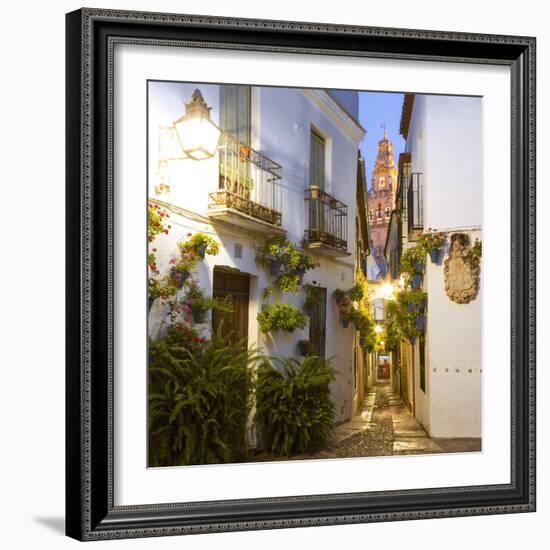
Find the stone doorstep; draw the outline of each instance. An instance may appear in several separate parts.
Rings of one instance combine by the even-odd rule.
[[[411,438],[399,438],[398,440],[394,440],[393,445],[393,451],[398,453],[404,451],[417,451],[422,453],[429,452],[442,452],[442,449],[428,437],[415,437]]]
[[[394,439],[409,438],[427,438],[426,433],[422,430],[417,430],[413,429],[409,430],[394,430]]]

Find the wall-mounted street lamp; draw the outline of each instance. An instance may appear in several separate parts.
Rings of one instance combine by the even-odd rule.
[[[208,107],[200,91],[195,89],[189,102],[185,104],[185,114],[173,124],[182,149],[185,156],[197,160],[202,160],[210,158],[215,155],[218,145],[221,133],[220,129],[212,121],[210,115],[211,108]]]
[[[184,159],[186,156],[183,152],[174,126],[170,124],[171,125],[159,125],[159,160],[164,166],[167,161]]]

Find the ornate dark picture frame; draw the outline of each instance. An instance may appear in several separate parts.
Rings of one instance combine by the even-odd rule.
[[[535,511],[535,38],[488,35],[183,15],[84,9],[67,14],[66,40],[67,158],[66,192],[67,196],[66,449],[66,534],[80,540],[90,540],[415,519]],[[511,194],[512,204],[511,373],[511,484],[500,485],[322,495],[195,503],[149,504],[127,507],[115,507],[113,496],[113,343],[113,116],[113,44],[134,43],[157,45],[202,45],[206,47],[419,60],[507,65],[511,70]]]

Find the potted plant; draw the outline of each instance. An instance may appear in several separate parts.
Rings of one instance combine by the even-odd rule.
[[[342,324],[343,328],[348,328],[350,323],[350,322],[354,320],[356,310],[355,309],[352,302],[347,298],[338,304],[338,309],[340,317],[340,320]]]
[[[418,244],[405,249],[401,257],[400,264],[401,271],[405,272],[411,275],[418,273],[423,273],[425,269],[425,261],[426,251],[424,247]]]
[[[347,291],[347,294],[352,301],[360,301],[364,296],[364,289],[363,285],[357,282]]]
[[[179,243],[180,249],[187,251],[194,251],[200,259],[204,259],[206,254],[211,255],[218,255],[220,244],[213,238],[206,234],[201,232],[198,232],[194,234],[189,233],[186,241]]]
[[[205,322],[208,311],[214,306],[214,299],[207,297],[205,291],[194,282],[188,286],[189,287],[186,296],[186,303],[190,310],[195,323],[200,324]]]
[[[422,284],[422,275],[418,273],[414,273],[410,278],[410,284],[413,289],[416,290],[420,289],[420,288]]]
[[[346,291],[345,291],[341,289],[335,289],[333,293],[333,296],[337,305],[340,304],[346,299],[347,295]]]
[[[282,303],[274,303],[272,304],[263,304],[260,312],[257,316],[261,331],[265,333],[276,330],[282,330],[288,332],[292,332],[297,328],[305,328],[307,322],[307,318],[305,314],[290,304]]]
[[[419,243],[427,252],[430,257],[431,262],[434,264],[439,265],[441,261],[442,257],[443,247],[445,240],[445,235],[436,233],[434,229],[429,228],[427,233],[424,233],[421,237]]]
[[[180,247],[180,255],[179,259],[175,257],[171,258],[169,262],[170,266],[170,270],[169,275],[170,281],[177,289],[181,289],[189,278],[191,274],[191,272],[197,261],[197,256],[194,251],[186,250]]]
[[[472,262],[473,266],[478,266],[481,258],[482,256],[482,242],[478,239],[476,238],[475,242],[470,251],[470,255]]]
[[[418,289],[412,290],[404,290],[400,292],[399,296],[399,300],[405,304],[408,311],[411,312],[418,311],[422,310],[425,306],[427,296],[426,292]]]
[[[313,259],[283,236],[272,236],[266,240],[262,247],[257,251],[256,260],[258,264],[269,268],[271,275],[277,277],[274,285],[284,291],[289,291],[296,292],[301,284],[305,273],[317,266]],[[290,281],[293,281],[292,285],[286,284]],[[285,285],[285,289],[280,287]]]

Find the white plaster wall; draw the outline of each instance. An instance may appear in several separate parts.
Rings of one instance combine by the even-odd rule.
[[[354,245],[353,230],[354,232],[358,143],[353,141],[299,89],[288,88],[263,87],[258,89],[260,100],[259,141],[258,150],[283,166],[283,211],[284,225],[291,240],[300,241],[303,236],[305,217],[304,191],[309,185],[310,130],[313,126],[327,141],[326,154],[325,191],[348,206],[348,250],[351,254],[346,261],[353,264]]]
[[[348,258],[332,259],[313,254],[321,267],[305,274],[304,283],[314,281],[327,288],[326,356],[332,358],[338,376],[331,386],[331,394],[336,407],[336,422],[347,420],[353,412],[353,325],[346,329],[342,327],[331,295],[336,288],[348,288],[353,284],[354,230],[357,159],[357,143],[348,136],[299,89],[269,88],[254,88],[252,95],[252,146],[283,166],[283,226],[291,242],[300,243],[303,237],[305,218],[304,191],[309,185],[309,149],[310,129],[312,125],[327,138],[326,191],[348,205]],[[210,293],[212,289],[213,268],[220,265],[234,267],[252,276],[249,319],[249,344],[258,346],[273,356],[298,358],[297,341],[308,338],[308,328],[288,333],[276,332],[265,336],[260,331],[255,317],[262,304],[261,293],[273,280],[266,271],[255,263],[256,247],[262,245],[263,237],[218,224],[213,225],[204,216],[208,209],[208,193],[218,188],[218,159],[172,161],[160,171],[170,177],[171,192],[157,196],[154,187],[159,182],[157,129],[159,124],[176,120],[183,112],[183,101],[188,101],[195,87],[199,87],[208,105],[212,107],[212,118],[217,124],[219,108],[219,87],[215,86],[170,83],[167,91],[155,82],[150,88],[149,133],[149,195],[188,210],[189,215],[171,214],[172,229],[169,235],[157,238],[158,262],[161,273],[167,270],[170,258],[177,249],[176,243],[190,232],[203,231],[216,237],[222,244],[220,255],[207,258],[196,267],[200,286]],[[304,300],[303,292],[296,294],[274,292],[272,299],[287,302],[301,308]],[[150,335],[157,335],[164,313],[157,305],[152,308],[149,319]],[[237,259],[233,256],[235,242],[243,244],[243,259]],[[206,323],[201,330],[208,335],[209,327]]]
[[[482,180],[482,98],[446,96],[426,96],[426,111],[425,162],[424,173],[426,177],[424,198],[425,216],[425,227],[439,228],[481,227],[483,189]]]
[[[473,243],[476,237],[481,239],[483,186],[481,157],[482,153],[482,102],[480,98],[445,96],[416,96],[406,149],[412,153],[412,172],[422,172],[424,196],[424,228],[467,233]],[[467,304],[457,304],[448,298],[444,289],[443,266],[434,266],[428,258],[423,288],[428,292],[428,320],[426,332],[426,392],[420,389],[418,344],[414,351],[415,387],[415,407],[417,417],[432,437],[481,437],[481,379],[482,297],[483,261],[481,265],[480,290],[475,300]]]
[[[425,287],[428,293],[428,321],[426,335],[426,390],[431,398],[429,404],[429,433],[434,437],[481,437],[481,416],[482,406],[481,399],[482,377],[482,308],[483,294],[481,286],[476,298],[468,304],[458,304],[450,300],[445,293],[443,267],[434,265],[428,261],[425,279]],[[472,242],[481,237],[481,231],[468,232]],[[483,276],[483,259],[481,265],[481,284]]]

